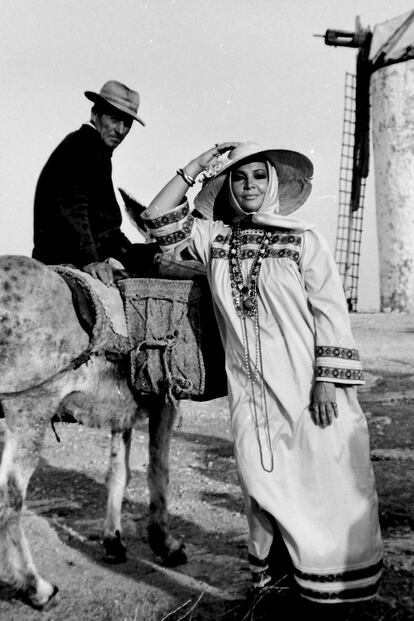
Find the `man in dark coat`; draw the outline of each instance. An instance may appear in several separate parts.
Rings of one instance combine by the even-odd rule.
[[[72,264],[108,284],[113,284],[115,267],[106,261],[112,258],[120,262],[129,274],[137,276],[154,276],[153,258],[158,249],[156,244],[132,244],[120,229],[122,218],[112,182],[112,166],[111,159],[113,151],[127,135],[134,120],[145,125],[138,116],[139,94],[117,81],[108,81],[98,94],[87,90],[84,95],[94,103],[91,113],[91,124],[85,124],[64,138],[50,156],[41,173],[36,188],[34,204],[34,242],[33,257],[46,264]]]

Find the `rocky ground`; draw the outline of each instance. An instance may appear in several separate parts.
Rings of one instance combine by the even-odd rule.
[[[185,540],[189,561],[185,566],[173,569],[161,567],[147,546],[146,523],[148,496],[146,487],[147,437],[145,424],[135,432],[132,453],[132,479],[124,509],[124,526],[129,560],[123,565],[111,566],[103,564],[100,532],[105,506],[104,478],[109,447],[109,434],[72,425],[57,427],[61,442],[57,442],[51,429],[48,433],[41,462],[30,484],[24,523],[38,566],[60,589],[56,606],[48,612],[37,612],[17,601],[0,601],[0,621],[267,621],[291,619],[292,603],[287,588],[273,588],[260,600],[245,599],[250,577],[247,569],[245,544],[246,530],[242,500],[236,477],[225,399],[199,405],[183,401],[181,423],[175,431],[172,445],[170,507],[172,532]],[[372,453],[380,501],[380,514],[386,553],[384,576],[379,598],[358,613],[358,619],[376,621],[411,621],[414,617],[414,381],[414,316],[377,314],[352,315],[354,333],[362,354],[367,383],[358,393],[369,421]]]

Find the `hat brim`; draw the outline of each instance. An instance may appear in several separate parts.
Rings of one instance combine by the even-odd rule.
[[[146,126],[145,122],[141,118],[122,107],[118,106],[112,102],[108,101],[105,97],[103,97],[98,93],[90,91],[85,91],[84,93],[85,97],[94,103],[101,103],[114,109],[120,111],[134,120],[138,121],[141,125]]]
[[[223,209],[226,213],[223,203],[226,199],[222,190],[230,169],[242,162],[255,156],[269,160],[276,170],[279,187],[279,202],[281,215],[288,215],[294,212],[306,202],[312,190],[311,180],[313,175],[313,164],[306,156],[296,151],[281,149],[265,149],[258,145],[242,144],[230,153],[228,160],[218,172],[206,182],[194,200],[195,209],[207,219],[223,219]]]

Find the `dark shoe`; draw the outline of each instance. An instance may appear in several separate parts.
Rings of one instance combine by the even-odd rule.
[[[319,621],[350,621],[355,618],[352,615],[353,607],[348,604],[318,604],[305,600],[301,600],[298,606],[298,618],[302,619],[316,619]]]

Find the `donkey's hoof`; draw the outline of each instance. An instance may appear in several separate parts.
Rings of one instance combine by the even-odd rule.
[[[125,563],[127,560],[127,556],[125,551],[124,553],[114,554],[109,553],[105,553],[103,557],[102,558],[103,562],[114,565],[119,564]]]
[[[53,585],[50,585],[51,589],[51,593],[48,595],[42,595],[38,594],[34,595],[31,593],[27,592],[22,595],[20,599],[25,603],[29,605],[33,608],[39,611],[45,612],[50,610],[56,606],[59,600],[57,594],[59,590],[57,586]]]
[[[119,531],[117,531],[115,537],[104,537],[103,543],[104,545],[105,553],[103,557],[103,562],[110,564],[119,564],[127,562],[126,547],[122,544],[121,537]]]
[[[185,545],[181,544],[179,548],[170,552],[167,556],[163,558],[163,564],[167,567],[175,567],[187,563],[188,559],[185,550]]]

